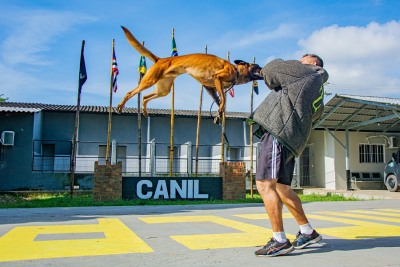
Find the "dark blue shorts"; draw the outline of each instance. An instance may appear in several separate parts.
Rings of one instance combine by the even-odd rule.
[[[294,168],[295,164],[295,158],[290,150],[289,150],[284,146],[274,137],[270,133],[266,132],[262,137],[260,141],[259,148],[259,153],[258,157],[256,179],[258,180],[273,179],[277,179],[277,182],[283,184],[287,185],[291,185],[293,177]]]

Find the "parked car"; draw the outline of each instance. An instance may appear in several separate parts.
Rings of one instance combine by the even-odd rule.
[[[392,158],[386,165],[384,171],[384,183],[389,191],[392,192],[397,192],[400,188],[400,148],[398,151],[392,154]]]

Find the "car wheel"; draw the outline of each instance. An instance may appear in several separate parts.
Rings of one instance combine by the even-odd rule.
[[[386,181],[386,185],[387,189],[391,192],[397,192],[399,188],[399,184],[397,178],[394,174],[390,174],[387,178]]]

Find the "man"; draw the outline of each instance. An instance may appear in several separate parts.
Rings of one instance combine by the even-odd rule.
[[[261,72],[266,84],[272,90],[252,115],[252,120],[260,125],[257,136],[261,137],[259,150],[256,180],[257,189],[261,196],[272,226],[273,236],[265,246],[254,253],[258,256],[276,256],[289,253],[296,249],[300,249],[312,244],[319,242],[322,238],[311,226],[303,210],[301,201],[297,195],[291,188],[295,162],[295,156],[299,156],[305,148],[312,129],[312,123],[319,119],[323,112],[323,99],[324,93],[323,84],[328,80],[328,74],[323,68],[323,61],[319,56],[312,54],[306,54],[299,61],[295,60],[284,61],[280,59],[274,60],[264,66]],[[283,225],[282,212],[283,204],[287,207],[297,222],[300,229],[295,240],[291,243],[286,237]]]

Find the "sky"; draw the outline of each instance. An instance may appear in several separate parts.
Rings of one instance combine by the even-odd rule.
[[[127,27],[138,40],[145,42],[146,47],[159,57],[167,57],[171,55],[173,28],[179,55],[206,52],[227,59],[228,55],[231,62],[238,59],[257,63],[261,66],[278,57],[285,60],[298,59],[305,53],[315,53],[322,57],[330,77],[326,89],[325,103],[336,94],[400,98],[400,1],[394,0],[326,0],[322,1],[308,0],[261,0],[255,1],[231,0],[115,0],[111,1],[83,0],[0,0],[0,95],[9,102],[36,103],[63,105],[77,105],[79,64],[82,40],[85,40],[85,60],[88,78],[82,89],[81,105],[108,106],[110,102],[110,75],[112,48],[112,40],[115,39],[115,51],[119,70],[117,92],[112,94],[112,105],[116,106],[128,92],[137,86],[140,55],[126,40],[120,25]],[[185,73],[175,79],[175,109],[198,110],[201,84]],[[227,111],[250,112],[251,84],[234,86],[235,98],[228,96]],[[150,101],[147,108],[171,109],[171,93],[168,96]],[[268,94],[269,90],[263,81],[259,81],[259,94],[254,96],[254,109]],[[209,95],[204,91],[202,110],[217,110]],[[126,107],[137,107],[137,96],[127,102]],[[142,96],[153,91],[153,87],[143,91]],[[151,67],[152,61],[146,59],[147,67]]]

